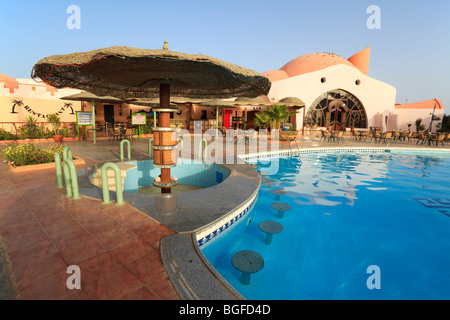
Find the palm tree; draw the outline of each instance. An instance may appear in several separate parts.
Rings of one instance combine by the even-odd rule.
[[[271,126],[271,120],[270,116],[266,111],[262,111],[255,114],[255,126],[259,128],[270,128]]]
[[[288,111],[288,106],[282,105],[273,105],[271,109],[266,110],[268,114],[272,120],[273,125],[279,130],[281,130],[281,124],[288,121],[290,116],[291,116],[297,113],[297,111]]]
[[[11,113],[18,113],[16,112],[15,111],[15,107],[18,106],[20,107],[23,106],[23,101],[21,100],[12,100],[13,105]]]

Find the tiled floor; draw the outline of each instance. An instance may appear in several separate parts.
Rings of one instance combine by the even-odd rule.
[[[65,196],[65,189],[57,189],[54,169],[24,173],[11,173],[6,163],[2,161],[0,165],[0,233],[6,244],[20,299],[162,299],[167,300],[180,299],[173,287],[162,264],[159,252],[160,239],[174,233],[173,231],[128,204],[122,206],[104,205],[98,200],[83,197],[77,201]],[[99,141],[95,146],[92,142],[70,143],[74,155],[81,155],[86,161],[86,165],[90,165],[119,157],[118,144]],[[66,272],[69,265],[78,265],[81,271],[81,289],[69,290],[65,282],[71,275]],[[145,155],[148,139],[142,139],[141,143],[133,142],[133,158],[136,154]],[[310,147],[321,146],[337,146],[337,143],[320,143],[318,138],[302,140],[301,145]],[[347,140],[342,146],[362,146],[364,143]],[[400,146],[416,147],[413,143]]]
[[[6,163],[0,162],[0,232],[7,247],[7,251],[12,267],[20,299],[158,299],[171,300],[180,298],[171,284],[163,267],[159,252],[160,239],[174,233],[170,229],[127,204],[122,206],[102,205],[100,201],[83,197],[79,200],[65,197],[65,190],[57,188],[54,170],[47,170],[29,173],[11,174]],[[68,265],[79,265],[81,272],[81,289],[68,290],[66,283],[71,274],[66,273]]]

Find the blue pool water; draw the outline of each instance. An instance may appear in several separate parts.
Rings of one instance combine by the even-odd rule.
[[[177,166],[171,168],[171,175],[178,179],[179,184],[207,188],[222,182],[228,177],[230,173],[228,169],[216,164],[208,164],[200,161],[184,159],[178,159]],[[124,182],[124,192],[133,193],[138,193],[139,188],[153,185],[154,179],[161,173],[161,169],[153,167],[153,160],[146,160],[142,161],[131,161],[126,163],[135,166],[135,168],[128,170]]]
[[[275,174],[262,177],[262,184],[255,207],[244,220],[225,233],[202,247],[202,252],[220,274],[247,299],[450,299],[450,156],[444,154],[434,155],[385,152],[373,153],[306,154],[296,157],[280,157],[271,161],[279,161],[279,171]],[[264,260],[263,270],[251,275],[250,286],[240,283],[241,273],[232,266],[231,259],[234,254],[243,250],[251,250],[260,254]],[[273,236],[271,245],[265,245],[265,235],[258,227],[259,223],[267,220],[280,222],[284,231]],[[270,207],[273,202],[282,202],[290,205],[291,209],[285,212],[283,219],[279,219],[275,210]],[[268,192],[273,189],[281,189],[286,192],[278,200]],[[255,160],[258,171],[269,165]]]

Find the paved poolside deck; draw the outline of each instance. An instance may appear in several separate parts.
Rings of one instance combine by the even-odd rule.
[[[100,200],[83,196],[78,200],[65,197],[65,189],[57,189],[54,169],[49,169],[26,173],[11,173],[6,163],[0,161],[0,235],[3,239],[6,250],[0,250],[0,285],[7,283],[11,286],[0,287],[3,292],[9,288],[11,292],[0,297],[8,298],[33,299],[86,299],[90,300],[107,299],[155,299],[170,300],[181,299],[164,268],[160,251],[161,239],[178,234],[175,230],[126,202],[123,206],[103,205]],[[68,142],[74,155],[82,158],[87,162],[80,169],[119,159],[119,150],[118,143],[99,139],[96,145],[91,142]],[[385,146],[385,144],[374,144],[367,141],[354,141],[347,138],[344,144],[338,144],[334,142],[320,142],[319,137],[307,136],[300,141],[301,147],[344,146]],[[80,290],[68,290],[65,281],[70,275],[66,273],[67,266],[76,264],[82,269]],[[132,159],[147,159],[148,139],[144,138],[133,141]],[[412,148],[419,148],[413,143],[401,142],[393,146]],[[286,148],[288,144],[283,144],[280,148]],[[14,278],[14,283],[10,283],[10,278]],[[450,149],[447,143],[444,149]]]

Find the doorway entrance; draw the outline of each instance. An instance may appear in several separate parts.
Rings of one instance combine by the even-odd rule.
[[[229,128],[231,128],[232,120],[232,110],[224,110],[224,127],[228,129]]]
[[[104,114],[105,122],[109,123],[108,124],[108,127],[112,127],[114,124],[114,106],[112,105],[104,105]]]

